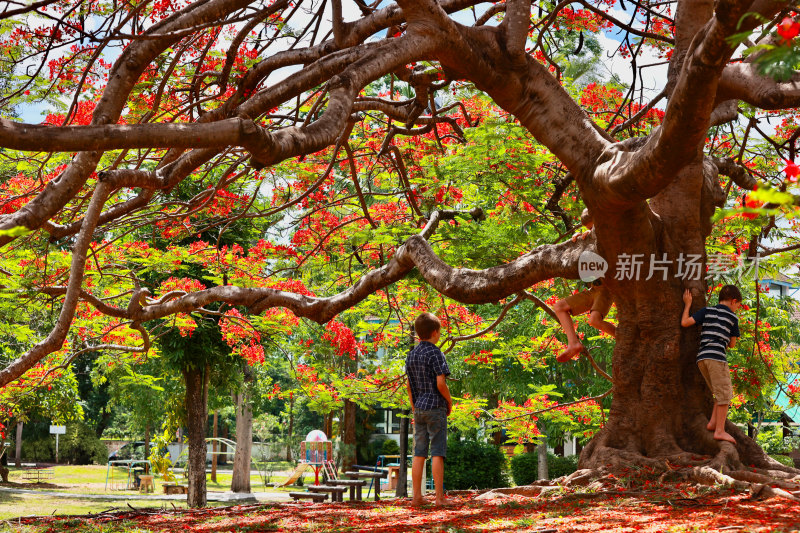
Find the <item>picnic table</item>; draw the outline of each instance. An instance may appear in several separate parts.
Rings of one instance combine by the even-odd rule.
[[[52,480],[54,477],[54,465],[44,464],[40,465],[38,464],[31,467],[24,467],[22,474],[22,478],[31,482],[40,483]]]

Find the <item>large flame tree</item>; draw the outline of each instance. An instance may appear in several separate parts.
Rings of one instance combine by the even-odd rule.
[[[615,1],[539,2],[516,0],[487,4],[469,0],[401,0],[394,4],[354,2],[358,10],[347,16],[342,2],[219,0],[127,2],[46,0],[7,7],[1,15],[4,90],[0,139],[4,160],[3,194],[0,205],[0,246],[4,246],[6,289],[50,302],[55,314],[39,324],[44,337],[0,371],[0,386],[9,385],[45,360],[87,349],[147,353],[151,330],[171,322],[188,329],[187,313],[217,313],[220,305],[238,308],[253,320],[282,322],[293,316],[331,324],[329,335],[346,337],[335,317],[389,289],[415,271],[437,293],[464,304],[495,303],[552,278],[577,279],[579,254],[590,250],[608,260],[610,274],[622,270],[624,258],[642,257],[641,276],[608,276],[606,284],[616,302],[619,324],[613,359],[613,401],[607,423],[581,455],[581,466],[596,469],[636,463],[661,467],[664,460],[736,472],[745,464],[774,474],[783,469],[731,425],[737,445],[715,442],[705,427],[712,400],[694,363],[697,331],[680,329],[683,289],[693,289],[696,307],[704,302],[705,279],[681,277],[675,268],[682,256],[705,257],[712,218],[734,187],[770,189],[771,212],[795,209],[780,158],[793,159],[798,133],[790,110],[800,104],[791,40],[798,31],[789,2],[740,0],[619,3],[623,10],[610,14]],[[443,262],[444,246],[431,243],[446,222],[484,216],[452,192],[466,185],[446,176],[422,183],[419,162],[427,145],[459,142],[473,122],[463,101],[465,83],[486,95],[517,122],[544,153],[517,153],[521,165],[537,157],[537,180],[502,194],[503,203],[518,203],[527,192],[547,193],[548,216],[536,220],[560,228],[551,242],[488,268],[464,253],[459,264]],[[635,61],[642,50],[659,49],[669,63],[667,81],[655,100],[634,102],[639,84],[613,97],[578,98],[565,75],[564,45],[580,49],[591,33],[617,27],[623,36],[620,50]],[[250,219],[277,236],[247,250],[200,238]],[[171,277],[154,288],[151,276],[190,260],[215,273],[206,283]],[[580,207],[565,198],[576,195],[594,216],[595,232],[586,240],[564,240]],[[25,106],[43,105],[55,111],[40,125],[12,118]],[[743,246],[753,257],[776,226],[774,220]],[[347,264],[347,274],[326,280],[317,260]],[[304,276],[321,277],[330,294],[312,293],[300,280]],[[769,114],[788,117],[778,128],[759,128],[759,118]],[[646,276],[651,266],[665,265],[669,276]],[[723,127],[731,128],[724,141],[706,142]],[[186,398],[203,399],[202,380]],[[245,357],[259,359],[252,343],[242,348]],[[490,182],[495,169],[488,163],[481,179]],[[755,155],[756,145],[770,149],[768,159]],[[742,47],[763,46],[741,58]],[[292,227],[292,241],[276,234]]]

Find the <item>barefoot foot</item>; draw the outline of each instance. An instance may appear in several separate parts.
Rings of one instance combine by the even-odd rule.
[[[566,362],[572,359],[577,355],[583,350],[583,346],[579,343],[574,345],[568,345],[566,349],[562,353],[557,356],[556,360],[562,363]]]
[[[715,433],[714,435],[714,439],[722,441],[726,441],[731,443],[736,444],[735,438],[726,432],[721,432],[723,433]]]
[[[424,500],[420,498],[419,499],[413,498],[411,504],[409,504],[413,507],[420,507],[424,505],[425,504]]]
[[[716,427],[716,422],[709,422],[706,427],[708,431],[715,431]]]

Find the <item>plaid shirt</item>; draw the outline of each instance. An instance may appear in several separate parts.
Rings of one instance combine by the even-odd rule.
[[[406,361],[406,369],[414,403],[415,410],[429,410],[441,407],[446,407],[447,403],[437,388],[437,375],[450,375],[449,368],[442,352],[437,346],[427,341],[422,341],[409,352]]]

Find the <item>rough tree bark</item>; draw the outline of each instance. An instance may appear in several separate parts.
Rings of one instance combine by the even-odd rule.
[[[218,437],[218,410],[215,410],[213,414],[212,431],[212,436],[214,439],[212,446],[212,454],[211,477],[211,481],[215,483],[217,482],[218,446],[218,441],[216,440]]]
[[[149,422],[145,424],[144,439],[144,457],[145,459],[149,458],[150,452],[150,426]],[[149,473],[148,471],[144,473]]]
[[[537,480],[544,480],[549,479],[548,464],[548,452],[546,434],[546,430],[543,424],[539,424],[539,428],[543,436],[543,440],[536,445],[537,457]]]
[[[400,426],[400,441],[399,445],[400,465],[398,472],[398,480],[395,495],[397,497],[407,497],[408,493],[407,483],[408,471],[407,465],[408,443],[410,420],[410,410],[404,410]]]
[[[15,468],[21,468],[22,437],[23,427],[24,425],[22,421],[18,421],[16,427],[16,434],[15,457]]]
[[[233,477],[231,487],[231,492],[242,493],[251,493],[250,474],[252,439],[252,410],[249,395],[246,390],[242,392],[239,392],[234,395],[236,403],[236,448],[234,456],[233,473]]]
[[[293,460],[292,451],[292,447],[294,432],[294,397],[290,395],[289,404],[289,416],[287,433],[286,450],[286,460],[290,462]]]
[[[206,467],[207,447],[205,439],[208,420],[207,406],[209,373],[208,368],[185,368],[183,374],[186,388],[185,403],[186,401],[188,442],[189,448],[187,466],[188,489],[187,504],[191,507],[205,507],[207,502],[206,485]]]

